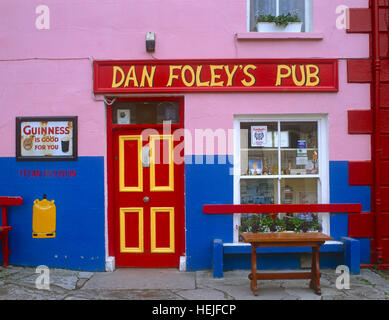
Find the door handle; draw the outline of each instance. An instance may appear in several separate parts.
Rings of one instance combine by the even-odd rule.
[[[148,201],[149,203],[150,198],[147,196],[146,195],[143,199],[143,202],[147,203]]]

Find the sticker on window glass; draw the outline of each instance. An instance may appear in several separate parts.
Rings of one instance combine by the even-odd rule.
[[[298,140],[297,143],[297,147],[298,149],[302,149],[306,148],[306,140]]]
[[[254,147],[262,147],[266,145],[267,141],[267,126],[252,126],[251,129],[251,146]]]
[[[289,132],[287,131],[282,131],[280,136],[281,144],[281,148],[288,148],[289,146]],[[274,132],[274,142],[275,142],[274,146],[278,148],[278,132]]]
[[[308,165],[308,157],[303,156],[300,156],[296,157],[296,165],[306,165],[304,166]]]
[[[126,109],[118,109],[117,112],[117,123],[120,124],[130,124],[130,110]]]

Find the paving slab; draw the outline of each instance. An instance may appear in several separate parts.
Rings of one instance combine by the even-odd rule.
[[[0,287],[0,300],[62,300],[66,297],[66,293],[59,293],[54,291],[42,290],[38,290],[34,288],[27,287],[16,284],[6,284]]]
[[[95,273],[95,275],[85,283],[81,290],[94,289],[195,289],[195,272],[181,272],[176,269],[148,269],[126,268],[124,269],[118,269],[113,272],[107,272]]]
[[[196,272],[196,283],[198,288],[202,288],[215,289],[236,300],[282,300],[297,299],[286,292],[284,288],[281,287],[281,281],[276,280],[272,281],[266,281],[258,280],[258,296],[254,296],[250,288],[250,283],[248,276],[249,271],[245,270],[237,270],[235,271],[228,271],[224,273],[224,278],[220,279],[213,279],[211,271],[200,271]]]
[[[174,293],[170,290],[155,290],[157,289],[149,290],[110,290],[106,289],[104,290],[98,289],[100,290],[80,290],[73,292],[71,292],[63,299],[68,300],[184,300],[184,298],[179,295]]]
[[[50,289],[52,290],[61,291],[61,289],[68,290],[72,290],[76,289],[76,284],[77,286],[78,279],[76,275],[61,275],[53,274],[51,271],[50,276]],[[18,283],[27,287],[35,288],[36,286],[36,281],[39,274],[35,274],[28,277],[21,279]]]
[[[88,272],[50,268],[50,290],[37,289],[35,283],[40,274],[35,273],[35,268],[11,266],[5,268],[0,266],[0,300],[221,300],[356,300],[389,300],[389,272],[371,269],[362,269],[360,275],[350,275],[350,289],[336,289],[336,280],[339,275],[333,269],[321,269],[321,284],[322,296],[317,296],[309,287],[309,280],[258,280],[258,296],[254,296],[250,289],[250,282],[248,278],[249,270],[224,271],[224,278],[214,279],[211,270],[191,272],[181,272],[176,269],[140,269],[134,268],[118,269],[113,272]],[[270,269],[265,272],[275,272]]]
[[[23,278],[29,276],[33,272],[35,272],[35,269],[15,266],[9,266],[5,267],[0,267],[0,280],[4,281],[5,280],[9,281],[13,280],[18,281]]]
[[[173,292],[185,300],[232,300],[235,298],[233,297],[227,293],[217,289],[209,288],[199,288],[195,290],[178,290]]]

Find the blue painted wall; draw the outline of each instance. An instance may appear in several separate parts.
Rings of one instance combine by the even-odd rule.
[[[207,204],[233,204],[233,177],[231,173],[233,166],[231,161],[223,161],[227,158],[193,156],[186,159],[185,175],[186,183],[186,223],[187,229],[186,236],[187,258],[187,270],[211,269],[212,265],[212,244],[214,239],[221,239],[224,243],[233,241],[232,228],[233,220],[231,215],[207,215],[202,212],[202,205]],[[331,203],[361,203],[364,211],[370,211],[370,187],[348,186],[348,161],[330,161],[330,195]],[[282,259],[281,255],[270,254],[264,257],[262,263],[264,268],[279,268],[282,264],[283,268],[298,268],[298,255],[289,254]],[[330,219],[331,236],[336,240],[340,240],[342,236],[347,236],[348,225],[347,214],[333,214]],[[249,255],[229,255],[224,260],[224,266],[225,270],[240,268],[245,268],[249,266]],[[324,267],[335,267],[342,263],[342,255],[338,253],[326,254],[322,263]],[[369,239],[362,239],[361,252],[361,263],[369,257],[370,253]]]
[[[232,215],[208,215],[204,214],[202,208],[204,204],[229,204],[233,203],[233,176],[230,171],[234,166],[224,159],[205,157],[192,156],[194,157],[186,157],[185,175],[186,211],[186,241],[187,269],[192,270],[211,269],[212,265],[212,247],[214,239],[220,239],[224,242],[233,242],[233,237],[232,231],[233,219]],[[214,164],[206,164],[210,162],[214,162]]]
[[[0,195],[24,197],[24,204],[19,207],[11,207],[9,214],[9,223],[13,228],[9,235],[9,246],[13,252],[10,256],[10,264],[30,266],[42,265],[80,270],[101,271],[105,270],[104,201],[104,157],[80,157],[76,162],[16,162],[15,158],[0,158]],[[186,158],[185,177],[186,191],[186,249],[188,270],[212,269],[212,244],[214,239],[221,239],[224,243],[233,241],[232,227],[233,223],[232,215],[205,215],[202,210],[203,204],[233,204],[233,189],[232,160],[225,157],[194,156]],[[353,187],[348,185],[348,162],[330,162],[330,195],[332,203],[357,202],[362,203],[364,211],[370,211],[370,187]],[[42,194],[47,194],[48,200],[54,200],[57,208],[57,234],[55,239],[32,239],[32,216],[33,200],[42,198]],[[76,172],[76,177],[23,177],[23,170],[72,170]],[[338,214],[331,216],[331,234],[336,240],[347,235],[347,215]],[[268,254],[263,261],[265,268],[278,267],[283,264],[287,268],[296,268],[298,256],[288,255],[281,264],[279,255]],[[249,257],[232,257],[225,260],[225,270],[247,266]],[[370,255],[370,239],[361,239],[361,263],[368,263]],[[336,256],[331,261],[337,264],[340,258]]]
[[[300,258],[300,254],[287,253],[283,253],[259,254],[257,258],[257,268],[261,270],[282,269],[301,269]],[[251,254],[236,254],[232,255],[228,254],[224,256],[224,271],[234,270],[241,269],[251,269]],[[343,254],[339,253],[320,253],[320,268],[335,268],[343,263]]]
[[[9,246],[13,253],[9,257],[9,264],[28,266],[46,265],[50,267],[55,267],[79,270],[98,271],[105,271],[104,192],[104,157],[79,157],[77,161],[45,162],[18,162],[13,158],[0,158],[0,196],[22,196],[25,203],[19,207],[10,207],[8,215],[8,220],[13,229],[9,234]],[[43,194],[47,194],[47,200],[55,200],[56,210],[56,238],[32,239],[32,226],[33,204],[35,199],[42,199]],[[76,177],[25,177],[22,170],[40,170],[41,174],[43,170],[72,170],[76,172]]]
[[[370,212],[371,196],[371,188],[368,186],[349,186],[348,181],[349,177],[348,176],[349,171],[348,168],[348,161],[330,161],[330,195],[331,203],[362,203],[362,211],[366,212]],[[348,219],[346,214],[332,214],[330,218],[330,222],[331,236],[336,240],[340,240],[341,237],[348,237]],[[355,238],[361,241],[360,247],[361,253],[360,255],[361,259],[361,264],[366,263],[370,263],[370,238]]]

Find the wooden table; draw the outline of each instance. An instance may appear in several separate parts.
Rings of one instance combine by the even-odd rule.
[[[288,279],[311,279],[310,284],[310,288],[314,290],[315,294],[321,295],[320,283],[319,250],[325,241],[332,240],[334,239],[322,233],[316,232],[311,233],[241,233],[240,236],[243,241],[251,244],[251,272],[249,275],[251,290],[256,297],[258,294],[257,280]],[[281,273],[257,273],[257,247],[312,247],[312,263],[311,272]]]

